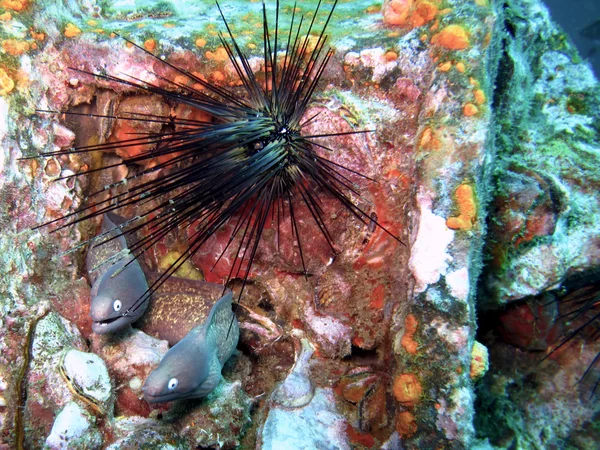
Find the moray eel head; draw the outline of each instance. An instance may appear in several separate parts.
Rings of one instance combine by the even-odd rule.
[[[94,284],[92,290],[92,298],[90,314],[93,320],[92,329],[96,334],[106,334],[118,331],[139,318],[145,311],[148,305],[148,301],[144,301],[142,305],[125,315],[123,314],[134,306],[135,302],[142,297],[148,288],[145,277],[138,263],[135,261],[123,269],[124,263],[118,263],[110,267]]]
[[[169,350],[155,370],[147,378],[142,389],[145,400],[150,403],[167,402],[175,400],[203,397],[213,390],[220,379],[220,365],[215,378],[214,372],[211,368],[211,359],[205,357],[207,352],[202,350],[202,345],[189,337],[195,332],[193,331]],[[191,359],[190,355],[195,355]]]
[[[232,293],[230,290],[213,305],[208,315],[167,352],[156,369],[147,378],[142,389],[145,398],[149,403],[166,402],[181,399],[190,399],[206,396],[216,388],[222,378],[221,374],[222,366],[231,356],[235,350],[239,337],[239,328],[237,320],[232,311]]]

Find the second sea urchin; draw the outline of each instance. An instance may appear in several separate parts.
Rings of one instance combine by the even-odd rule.
[[[107,186],[90,196],[86,205],[49,223],[59,222],[61,228],[133,205],[139,213],[120,227],[121,233],[134,238],[129,250],[137,258],[175,229],[194,229],[188,236],[187,248],[151,286],[133,307],[122,313],[127,315],[140,305],[214,234],[228,224],[233,226],[221,258],[228,248],[236,249],[227,280],[242,279],[242,290],[248,279],[265,227],[272,226],[276,229],[278,246],[281,224],[289,220],[292,237],[298,247],[303,273],[307,272],[303,249],[307,237],[300,233],[297,220],[298,207],[306,208],[314,224],[335,255],[334,238],[329,230],[322,206],[322,196],[332,197],[362,223],[378,225],[396,240],[394,235],[383,228],[359,202],[364,201],[352,178],[365,176],[324,156],[333,150],[324,144],[322,138],[368,132],[356,131],[322,134],[309,134],[302,132],[317,116],[306,117],[307,110],[333,52],[327,45],[326,28],[332,17],[337,0],[326,15],[321,30],[316,32],[316,21],[321,5],[320,0],[312,16],[298,16],[294,4],[288,33],[280,33],[280,6],[278,0],[275,11],[274,28],[270,27],[264,2],[262,7],[263,25],[262,34],[263,60],[261,77],[253,70],[250,60],[238,44],[218,2],[217,4],[226,32],[219,34],[219,39],[239,80],[240,89],[214,84],[181,67],[162,60],[132,42],[139,50],[151,55],[178,75],[173,79],[154,74],[160,83],[152,83],[133,76],[119,76],[72,69],[98,78],[130,86],[147,93],[156,94],[175,104],[184,104],[211,118],[204,120],[135,113],[99,117],[158,123],[163,127],[161,132],[139,133],[126,140],[45,153],[44,157],[113,150],[144,145],[145,151],[125,159],[122,164],[145,164],[144,169],[120,182]],[[108,165],[73,175],[80,176],[114,167]],[[113,188],[127,186],[119,193],[113,193]],[[142,230],[144,238],[135,237]]]
[[[584,345],[592,345],[600,340],[600,285],[599,274],[597,270],[593,270],[575,276],[563,283],[557,293],[557,300],[561,313],[557,319],[565,328],[565,334],[561,340],[550,349],[544,360],[548,358],[579,337],[583,339]],[[593,374],[597,372],[600,361],[600,352],[598,352],[582,373],[579,382],[583,382],[588,378],[592,378],[592,384],[590,392],[592,398],[600,385],[600,374],[593,380]]]

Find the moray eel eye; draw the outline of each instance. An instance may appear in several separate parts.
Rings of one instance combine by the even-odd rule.
[[[120,311],[122,307],[122,302],[118,299],[114,301],[113,306],[114,311],[118,312],[119,311]]]
[[[171,378],[169,381],[167,386],[169,391],[172,391],[177,388],[178,384],[178,379],[176,378]]]

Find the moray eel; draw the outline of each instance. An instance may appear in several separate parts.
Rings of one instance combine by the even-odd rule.
[[[102,233],[110,232],[99,245],[92,247],[88,253],[87,260],[88,275],[92,284],[91,314],[93,321],[92,330],[99,334],[115,332],[140,319],[137,326],[146,333],[169,342],[171,347],[158,366],[148,377],[143,387],[144,398],[151,403],[202,397],[211,392],[220,383],[222,366],[234,352],[239,338],[239,325],[232,311],[232,293],[229,289],[223,296],[223,287],[214,283],[170,277],[152,297],[152,301],[146,301],[127,317],[122,315],[148,290],[148,281],[137,260],[124,267],[133,257],[126,254],[127,244],[123,235],[108,241],[120,232],[115,229],[125,220],[114,213],[106,213],[103,218]],[[110,258],[124,252],[125,257],[111,265]],[[149,272],[150,283],[154,282],[157,275]]]
[[[147,378],[142,389],[145,398],[149,403],[166,402],[181,399],[199,398],[207,395],[218,385],[221,379],[221,371],[224,364],[234,352],[239,338],[239,328],[237,320],[232,311],[232,294],[229,290],[225,295],[213,304],[205,320],[193,329],[167,352],[156,369]]]
[[[92,329],[96,334],[104,334],[116,332],[140,318],[147,308],[148,300],[126,316],[122,314],[133,306],[135,302],[147,292],[148,284],[139,263],[130,255],[125,254],[123,258],[112,264],[108,260],[119,253],[127,250],[127,244],[123,235],[109,241],[105,241],[115,236],[120,232],[115,228],[125,220],[114,213],[106,213],[103,217],[102,232],[115,231],[110,233],[97,245],[90,248],[86,261],[88,275],[92,284],[90,314],[93,320]]]
[[[158,291],[154,292],[146,313],[135,325],[149,335],[168,341],[170,346],[173,346],[183,339],[187,333],[197,326],[205,322],[213,306],[225,293],[222,285],[202,281],[179,278],[171,275],[163,284]],[[153,284],[158,275],[151,272],[147,274],[149,283]]]

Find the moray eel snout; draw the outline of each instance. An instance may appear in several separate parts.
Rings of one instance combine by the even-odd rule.
[[[220,383],[222,366],[231,356],[235,350],[239,337],[239,328],[237,320],[232,311],[232,293],[231,290],[213,305],[205,321],[194,328],[165,354],[159,365],[147,378],[142,389],[144,393],[144,397],[149,403],[166,402],[181,399],[187,399],[203,397],[209,394]]]

